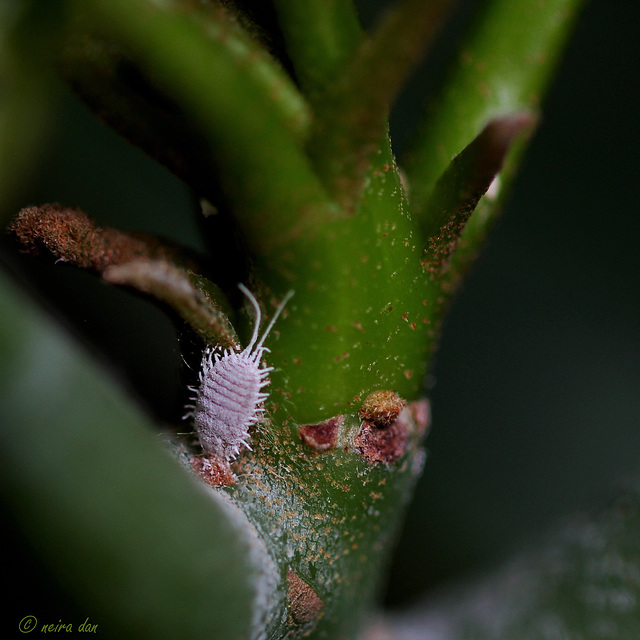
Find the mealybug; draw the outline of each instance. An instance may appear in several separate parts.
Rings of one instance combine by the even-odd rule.
[[[289,291],[280,304],[259,341],[258,334],[261,318],[261,312],[257,300],[244,285],[238,284],[239,288],[246,296],[255,310],[255,323],[251,340],[243,351],[227,349],[220,353],[209,347],[205,349],[199,375],[200,385],[198,389],[192,388],[195,394],[188,416],[192,414],[201,445],[207,453],[227,459],[235,458],[242,447],[248,447],[249,427],[259,421],[264,410],[263,402],[269,395],[261,390],[269,383],[268,375],[274,367],[261,367],[261,360],[265,351],[270,351],[263,344],[281,312],[294,292]]]

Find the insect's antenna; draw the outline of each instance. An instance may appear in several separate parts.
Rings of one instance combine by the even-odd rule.
[[[255,318],[253,334],[250,342],[246,349],[249,353],[253,349],[258,337],[259,326],[261,322],[261,312],[257,300],[245,285],[239,282],[238,287],[248,299],[254,308],[255,312]]]
[[[293,290],[289,290],[282,300],[275,313],[268,325],[260,340],[256,346],[256,350],[261,348],[264,342],[275,323],[285,306],[289,299],[294,295],[295,291]]]

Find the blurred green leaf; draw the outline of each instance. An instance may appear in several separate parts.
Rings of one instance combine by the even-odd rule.
[[[98,367],[32,303],[26,301],[3,271],[0,275],[0,430],[3,499],[10,505],[28,540],[56,573],[61,582],[73,591],[94,620],[121,637],[151,636],[155,638],[206,637],[247,638],[257,589],[270,564],[258,567],[252,563],[255,549],[243,530],[244,518],[196,484],[166,452],[151,426]]]

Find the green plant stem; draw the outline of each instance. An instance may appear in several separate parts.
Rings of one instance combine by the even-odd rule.
[[[526,112],[492,120],[472,142],[459,154],[453,160],[435,185],[426,207],[429,226],[424,230],[427,238],[424,262],[432,280],[441,279],[448,268],[450,259],[455,255],[459,240],[480,199],[494,182],[517,138],[535,125],[535,115]]]
[[[211,177],[216,175],[215,160],[209,146],[198,132],[192,121],[177,102],[171,101],[157,88],[151,85],[148,79],[143,77],[139,69],[129,58],[107,41],[87,34],[80,34],[68,38],[58,68],[63,77],[79,98],[109,126],[179,177],[198,194],[212,203],[219,203],[221,196],[218,183]]]
[[[114,47],[113,43],[82,31],[68,38],[60,65],[63,75],[79,96],[110,125],[180,177],[199,194],[214,203],[219,201],[218,185],[212,178],[216,173],[215,159],[209,147],[194,126],[193,120],[183,109],[179,100],[170,100],[163,92],[162,87],[153,87],[124,51]],[[193,23],[198,25],[202,38],[224,42],[227,53],[237,67],[244,67],[252,82],[259,87],[292,136],[301,143],[307,135],[310,124],[310,114],[306,103],[280,65],[263,50],[234,20],[220,5],[210,3],[205,5],[187,0],[178,15],[188,12]]]

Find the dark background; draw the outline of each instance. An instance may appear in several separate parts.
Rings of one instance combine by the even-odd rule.
[[[640,4],[627,0],[593,0],[587,4],[547,100],[543,118],[503,216],[449,313],[433,372],[436,384],[432,392],[433,426],[427,442],[430,455],[398,549],[387,598],[397,604],[417,591],[462,573],[473,572],[535,539],[567,512],[593,507],[608,499],[617,480],[640,472],[640,213],[637,190],[640,183],[640,38]]]
[[[640,224],[636,190],[640,181],[639,142],[640,4],[632,0],[594,0],[588,2],[546,104],[542,121],[501,222],[450,311],[433,373],[433,427],[428,439],[429,458],[398,547],[387,600],[396,606],[429,588],[489,565],[540,534],[565,513],[599,504],[609,495],[613,481],[640,471],[640,268],[638,263]],[[54,117],[48,146],[42,150],[38,171],[21,204],[57,201],[84,209],[104,224],[162,234],[201,249],[192,197],[176,179],[103,126],[67,94]],[[170,322],[151,305],[72,269],[56,268],[8,255],[4,246],[4,260],[43,293],[49,292],[74,318],[72,329],[100,356],[142,402],[153,408],[160,420],[173,416],[179,403],[179,345]],[[401,153],[418,108],[427,98],[477,1],[462,4],[429,64],[409,86],[393,118],[392,130]],[[377,2],[361,2],[364,21],[375,20]]]

